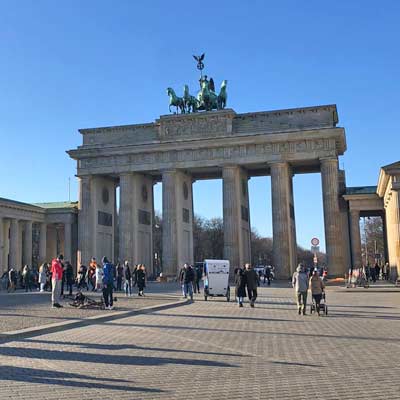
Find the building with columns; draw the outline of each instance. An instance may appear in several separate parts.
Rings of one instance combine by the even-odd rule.
[[[11,267],[21,270],[22,265],[37,266],[44,262],[49,262],[60,253],[64,254],[65,259],[70,261],[76,266],[77,238],[77,203],[68,202],[58,203],[29,204],[7,199],[0,198],[0,271],[1,275]]]
[[[149,275],[153,275],[154,183],[162,182],[163,249],[162,270],[165,275],[175,277],[182,264],[198,261],[193,259],[193,182],[202,179],[223,179],[224,257],[229,260],[233,269],[251,260],[250,232],[251,212],[249,205],[248,182],[253,176],[271,176],[273,239],[273,263],[278,278],[287,279],[296,268],[296,228],[292,179],[294,175],[317,172],[321,174],[322,196],[328,269],[331,276],[343,276],[349,269],[362,266],[360,218],[374,216],[382,218],[385,243],[384,260],[390,263],[392,281],[400,275],[400,162],[381,167],[377,186],[347,187],[345,174],[338,166],[338,159],[346,150],[345,128],[338,127],[338,117],[335,105],[239,114],[230,109],[192,114],[162,116],[154,122],[143,124],[82,129],[82,146],[67,152],[77,163],[77,176],[79,180],[79,202],[30,204],[0,198],[0,273],[12,266],[19,268],[24,264],[37,265],[52,258],[61,251],[73,265],[88,264],[92,256],[100,260],[104,255],[113,260],[127,260],[132,264],[146,264]]]
[[[217,178],[223,181],[224,258],[229,259],[233,268],[250,261],[250,214],[248,192],[248,181],[253,176],[271,175],[272,189],[273,253],[278,278],[288,278],[296,268],[296,233],[292,179],[295,174],[321,172],[327,256],[330,274],[342,275],[347,268],[349,251],[341,233],[348,228],[345,213],[340,204],[341,186],[338,159],[346,150],[345,130],[337,126],[338,120],[336,105],[322,106],[240,114],[231,109],[191,114],[161,116],[158,120],[150,123],[79,130],[82,136],[82,146],[67,152],[77,163],[77,174],[80,184],[79,207],[78,262],[88,263],[92,256],[99,258],[105,255],[112,259],[129,260],[132,264],[143,263],[152,271],[153,253],[153,184],[162,182],[163,246],[163,274],[174,277],[182,264],[193,261],[193,198],[192,185],[195,180]],[[116,189],[119,188],[119,208],[116,202]],[[118,249],[115,238],[119,234]]]

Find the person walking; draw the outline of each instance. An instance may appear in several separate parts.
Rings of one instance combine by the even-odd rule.
[[[257,298],[257,288],[259,285],[259,276],[257,272],[253,269],[250,263],[246,263],[245,266],[244,277],[245,275],[245,280],[247,288],[248,297],[250,301],[250,305],[253,309],[255,307],[255,303]]]
[[[105,306],[106,309],[111,310],[113,309],[113,289],[114,275],[113,270],[114,270],[113,266],[105,256],[104,256],[102,260],[103,268],[103,295]]]
[[[61,253],[58,257],[52,260],[51,268],[52,278],[52,308],[60,308],[64,307],[58,302],[60,301],[61,285],[63,274],[63,269],[62,264],[63,256]]]
[[[72,296],[74,279],[74,273],[73,268],[70,262],[68,261],[66,261],[65,266],[65,279],[67,287],[67,290],[69,290],[69,296]]]
[[[320,304],[325,286],[320,276],[319,277],[318,269],[314,267],[313,273],[309,281],[309,286],[311,290],[311,294],[313,299],[314,299],[316,306],[316,310],[319,317],[320,313]]]
[[[87,268],[85,265],[81,264],[79,267],[78,271],[77,282],[77,287],[80,291],[84,286],[88,291],[88,286],[86,282],[86,274]]]
[[[377,281],[378,280],[380,279],[380,267],[378,263],[379,262],[376,262],[374,267],[375,269],[375,273]]]
[[[97,262],[95,257],[92,257],[89,267],[87,271],[87,278],[88,290],[95,291],[96,288],[95,283],[95,275],[97,267]],[[90,290],[89,286],[89,284],[92,288]]]
[[[30,269],[28,265],[25,265],[22,273],[23,284],[25,288],[25,292],[32,291],[31,282],[31,273]]]
[[[47,280],[47,265],[48,264],[44,263],[40,266],[39,271],[39,275],[38,280],[40,288],[40,292],[44,292]]]
[[[299,316],[302,313],[304,316],[306,313],[307,295],[308,287],[308,277],[305,269],[303,265],[299,264],[296,270],[293,275],[292,280],[292,285],[295,290],[297,302],[298,312]]]
[[[390,270],[389,264],[390,263],[386,262],[383,267],[383,270],[384,280],[389,280]]]
[[[239,268],[237,270],[236,268],[235,279],[235,294],[238,304],[239,307],[243,307],[243,302],[244,298],[246,295],[246,280],[243,269]]]
[[[13,292],[16,290],[17,282],[17,274],[14,268],[12,267],[11,267],[8,274],[8,292]]]
[[[271,284],[271,270],[270,266],[267,265],[265,268],[264,275],[264,285],[266,282],[267,279],[267,285],[270,286]]]
[[[131,273],[129,264],[127,260],[124,263],[123,275],[124,279],[124,288],[126,297],[131,296],[132,296],[132,275]]]
[[[116,269],[116,290],[118,291],[122,291],[122,287],[123,275],[124,267],[118,262]]]
[[[146,286],[146,279],[145,266],[142,264],[140,264],[137,270],[137,275],[138,295],[140,296],[144,296],[144,289]]]
[[[185,299],[189,295],[190,299],[193,300],[193,288],[194,272],[192,267],[186,263],[185,263],[179,274],[179,279],[181,284],[183,296]]]
[[[200,294],[200,283],[202,276],[202,272],[200,266],[196,266],[194,269],[194,278],[193,285],[194,293],[196,293]]]
[[[102,289],[103,275],[103,268],[99,265],[97,265],[96,269],[95,278],[96,286],[95,290],[97,293],[97,291]]]

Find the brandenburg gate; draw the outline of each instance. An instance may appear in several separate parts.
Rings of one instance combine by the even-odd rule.
[[[292,181],[294,174],[321,172],[327,261],[330,275],[342,275],[350,264],[345,232],[349,232],[346,205],[341,202],[343,172],[339,171],[338,159],[346,150],[345,128],[339,127],[336,105],[321,106],[239,114],[232,109],[165,115],[150,123],[79,130],[83,139],[82,146],[67,152],[77,163],[77,174],[80,184],[78,242],[78,261],[87,264],[92,256],[99,259],[105,255],[112,259],[128,260],[131,264],[144,263],[151,269],[153,257],[153,231],[154,221],[153,184],[162,181],[163,251],[163,274],[174,277],[182,264],[201,260],[193,260],[193,181],[202,179],[223,178],[224,257],[230,260],[232,268],[250,261],[250,218],[248,180],[253,176],[271,176],[274,267],[279,278],[288,278],[296,267],[296,236],[293,189]],[[119,185],[119,200],[118,213],[116,190]],[[211,192],[209,202],[215,201]]]

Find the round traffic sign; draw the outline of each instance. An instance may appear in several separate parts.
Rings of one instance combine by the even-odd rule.
[[[314,237],[313,239],[312,237],[311,244],[314,246],[318,246],[320,242],[319,243],[319,239]]]

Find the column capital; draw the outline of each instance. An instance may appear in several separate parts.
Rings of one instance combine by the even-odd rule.
[[[326,157],[322,157],[320,158],[319,159],[322,165],[323,164],[334,163],[338,163],[338,157],[336,156],[330,156]]]
[[[289,166],[289,163],[287,161],[279,160],[273,160],[275,161],[270,161],[266,164],[271,167],[274,166],[278,166],[276,167],[282,166],[280,167]]]
[[[351,216],[358,216],[359,218],[360,214],[360,210],[356,209],[350,209],[350,212]]]

